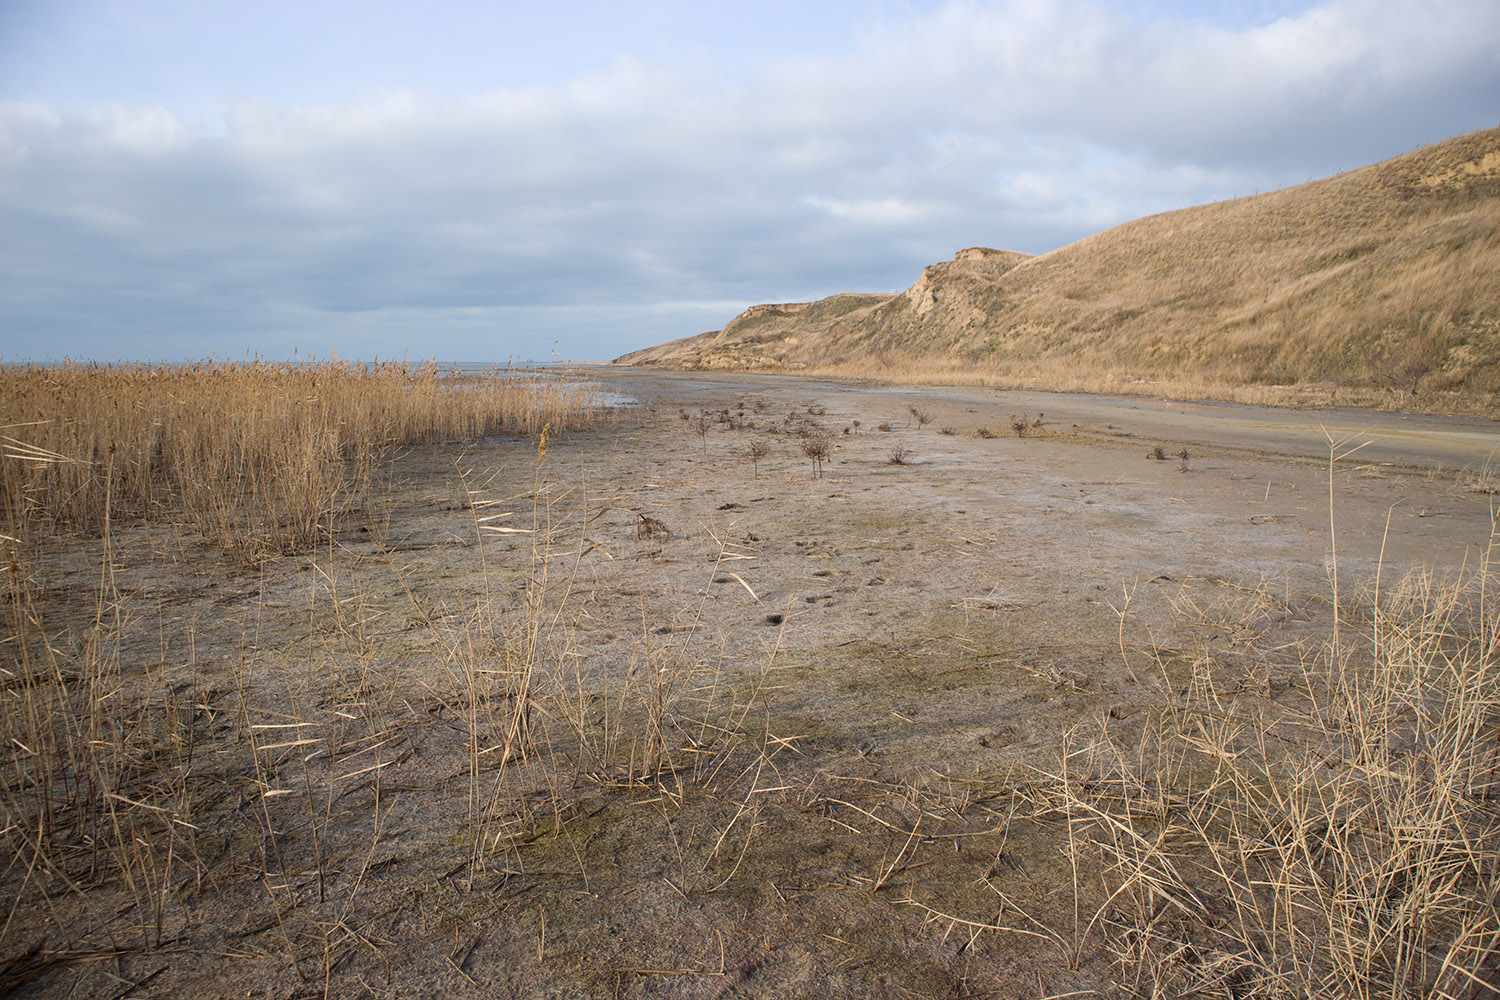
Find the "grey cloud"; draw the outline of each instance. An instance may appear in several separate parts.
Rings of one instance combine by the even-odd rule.
[[[1500,91],[1500,7],[1482,0],[1444,0],[1419,6],[1382,0],[1338,0],[1263,26],[1232,32],[1199,24],[1159,24],[1143,29],[1079,5],[1017,2],[1000,10],[952,7],[927,30],[970,40],[961,55],[964,77],[990,82],[970,111],[974,123],[1083,138],[1116,149],[1134,149],[1163,161],[1251,165],[1278,172],[1294,167],[1335,170],[1402,151],[1396,136],[1413,136],[1414,145],[1495,123],[1495,97]]]
[[[956,4],[900,34],[872,37],[856,58],[777,64],[738,84],[627,60],[566,85],[440,100],[395,92],[338,105],[298,108],[253,101],[227,105],[207,129],[150,106],[66,112],[33,103],[0,106],[0,355],[76,353],[155,356],[338,345],[343,354],[399,354],[405,345],[453,357],[546,355],[556,338],[574,359],[607,357],[635,346],[720,325],[745,303],[904,287],[924,265],[974,243],[1041,252],[1137,215],[1293,183],[1490,123],[1500,83],[1500,9],[1485,1],[1444,0],[1429,24],[1382,0],[1334,2],[1262,27],[1233,32],[1171,22],[1135,26],[1085,4],[1021,0],[994,6]]]

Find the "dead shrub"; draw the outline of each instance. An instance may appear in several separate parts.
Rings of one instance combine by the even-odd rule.
[[[1011,428],[1018,438],[1024,438],[1043,428],[1044,413],[1039,412],[1035,418],[1030,418],[1024,413],[1019,415],[1011,414],[1010,423]]]
[[[824,464],[828,463],[833,447],[833,437],[827,430],[821,429],[810,431],[801,438],[800,446],[804,455],[809,458],[813,466],[814,478],[821,478]]]
[[[637,540],[648,540],[667,537],[671,532],[665,522],[642,512],[637,512],[636,536]]]
[[[771,452],[771,445],[769,441],[763,438],[755,438],[747,445],[744,453],[746,458],[752,462],[753,478],[758,479],[758,462],[768,456]]]

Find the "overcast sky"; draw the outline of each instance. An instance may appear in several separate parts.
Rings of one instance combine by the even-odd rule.
[[[605,360],[628,350],[721,326],[748,304],[907,287],[926,265],[974,244],[1042,253],[1140,215],[1291,185],[1392,156],[1442,138],[1500,124],[1500,4],[1493,0],[1217,0],[1002,0],[998,2],[658,0],[543,4],[373,0],[0,0],[0,360],[166,359],[306,356]]]

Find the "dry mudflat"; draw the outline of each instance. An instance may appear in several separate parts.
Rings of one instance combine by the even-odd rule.
[[[139,732],[162,727],[131,759],[142,845],[121,875],[78,854],[54,858],[47,892],[35,859],[11,864],[1,983],[23,996],[1045,996],[1119,993],[1126,975],[1109,944],[1103,870],[1069,845],[1074,828],[1053,799],[1068,739],[1099,732],[1126,746],[1196,677],[1270,717],[1302,710],[1310,645],[1331,624],[1335,577],[1347,607],[1413,570],[1441,575],[1477,566],[1494,537],[1488,465],[1500,439],[1493,423],[1370,413],[1317,413],[956,388],[904,389],[766,376],[709,376],[606,369],[596,375],[636,401],[599,429],[550,440],[439,444],[392,457],[368,505],[343,517],[319,550],[245,568],[171,529],[119,527],[102,566],[97,540],[55,539],[43,555],[40,604],[59,649],[104,649]],[[799,442],[822,427],[834,444],[819,478]],[[192,757],[165,789],[161,758]],[[757,464],[746,456],[753,440],[770,443]]]

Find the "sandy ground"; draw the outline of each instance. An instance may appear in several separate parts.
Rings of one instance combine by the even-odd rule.
[[[1112,990],[1117,971],[1098,934],[1079,927],[1096,873],[1074,869],[1060,850],[1068,828],[1036,803],[1069,731],[1099,728],[1127,741],[1195,661],[1212,661],[1215,682],[1280,708],[1301,667],[1299,642],[1327,629],[1335,568],[1346,601],[1413,570],[1442,574],[1477,565],[1492,538],[1492,497],[1473,488],[1500,439],[1493,423],[1369,413],[1315,413],[970,389],[890,389],[789,378],[605,370],[601,378],[638,402],[601,429],[550,441],[543,459],[521,439],[431,447],[395,457],[369,508],[348,515],[327,547],[248,570],[167,529],[122,529],[115,541],[110,642],[125,690],[147,692],[149,722],[176,705],[199,748],[169,806],[197,831],[137,875],[155,894],[58,862],[78,889],[41,896],[13,865],[6,891],[18,901],[1,943],[18,996],[1040,996]],[[97,633],[98,543],[55,540],[37,572],[52,633],[82,650]],[[810,420],[831,430],[836,444],[820,479],[790,429]],[[525,751],[505,749],[526,664],[534,703]],[[772,449],[754,469],[745,448],[759,437]]]

